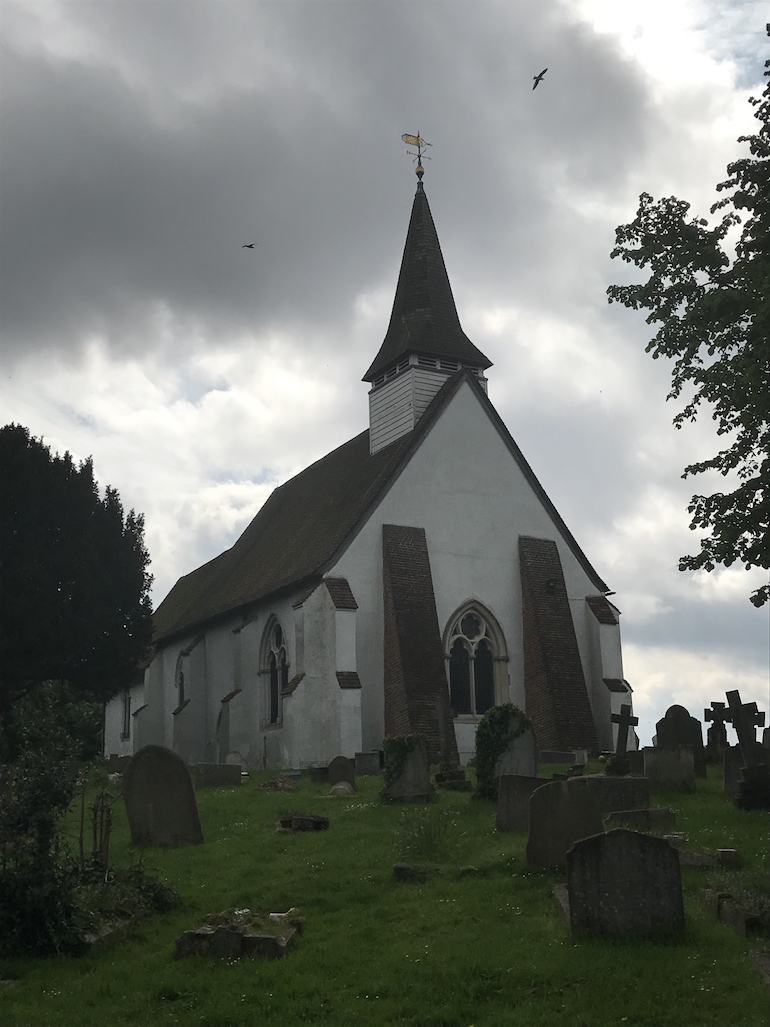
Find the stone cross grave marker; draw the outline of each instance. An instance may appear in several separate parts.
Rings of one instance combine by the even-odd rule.
[[[667,840],[620,828],[576,842],[567,854],[567,872],[571,931],[616,940],[644,938],[657,939],[679,934],[685,925],[679,854]]]
[[[351,785],[352,789],[356,792],[355,765],[354,761],[343,756],[337,756],[330,762],[328,770],[328,780],[330,787],[343,781]]]
[[[526,849],[527,864],[536,869],[565,867],[567,850],[578,840],[603,832],[603,822],[601,812],[592,795],[582,786],[585,779],[576,778],[571,780],[549,782],[534,790],[530,798],[529,817],[529,831]]]
[[[731,721],[736,732],[746,767],[754,764],[757,759],[757,752],[756,727],[763,727],[765,719],[765,713],[758,711],[756,703],[742,704],[738,689],[726,693],[730,711]]]
[[[664,749],[676,749],[682,746],[691,746],[693,751],[694,765],[696,777],[706,778],[706,765],[705,754],[702,737],[702,730],[700,721],[690,715],[686,709],[679,705],[673,705],[667,710],[665,715],[656,725],[657,747]]]
[[[125,805],[133,843],[139,845],[157,845],[172,846],[203,843],[203,836],[191,777],[187,767],[179,755],[161,746],[147,744],[134,755],[125,770],[123,780]]]
[[[627,751],[628,729],[631,727],[637,726],[639,722],[638,718],[632,716],[630,704],[622,704],[620,710],[620,714],[612,714],[612,722],[618,724],[618,732],[615,750],[616,755],[621,758],[625,758]]]
[[[727,709],[725,703],[717,702],[712,702],[710,709],[704,709],[704,721],[711,724],[707,732],[707,758],[714,762],[719,762],[722,754],[728,745],[725,724],[731,722],[731,715]]]
[[[770,781],[767,752],[756,739],[756,727],[764,726],[765,714],[757,710],[756,703],[742,704],[738,689],[726,693],[731,713],[733,726],[738,736],[741,754],[745,765],[741,771],[735,805],[742,809],[770,809]]]
[[[522,713],[511,717],[510,723],[511,731],[515,736],[510,739],[505,750],[498,759],[495,770],[495,776],[500,779],[503,775],[537,777],[537,745],[533,727],[522,720]]]

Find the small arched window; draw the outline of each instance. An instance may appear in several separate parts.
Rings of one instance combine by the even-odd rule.
[[[475,604],[465,607],[449,621],[449,629],[445,636],[447,668],[452,716],[480,716],[493,706],[504,700],[505,673],[504,666],[506,659],[501,631],[491,616]]]
[[[285,636],[279,621],[273,619],[269,625],[266,634],[265,656],[267,685],[265,699],[266,724],[271,725],[281,723],[281,695],[289,681],[288,672],[289,668]]]

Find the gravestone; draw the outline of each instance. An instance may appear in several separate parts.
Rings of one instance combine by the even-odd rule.
[[[575,752],[544,750],[539,752],[539,761],[546,764],[555,763],[567,763],[571,765],[578,762]]]
[[[623,829],[615,829],[604,834],[577,841],[567,854],[567,881],[571,927],[573,932],[615,940],[664,938],[680,934],[684,927],[684,913],[679,856],[676,849],[663,839]]]
[[[756,739],[756,726],[762,727],[765,720],[765,713],[758,711],[756,703],[742,704],[738,690],[726,692],[733,725],[737,735],[744,763],[738,785],[738,794],[734,801],[738,808],[747,810],[760,809],[765,810],[770,809],[770,755]]]
[[[529,800],[534,790],[545,783],[543,779],[535,777],[507,775],[503,775],[499,780],[496,825],[497,830],[502,832],[519,831],[524,832],[529,830]]]
[[[736,799],[739,793],[739,785],[742,769],[745,765],[740,745],[728,746],[723,750],[723,791],[732,800]]]
[[[195,783],[196,789],[211,787],[240,786],[241,782],[241,769],[240,764],[226,764],[195,764],[194,769]]]
[[[427,746],[423,739],[414,743],[413,748],[407,753],[398,767],[394,769],[389,763],[389,754],[386,750],[385,779],[387,783],[381,795],[386,801],[421,802],[434,800],[436,793],[430,779],[430,769]]]
[[[530,797],[529,818],[529,830],[526,850],[527,864],[536,869],[547,869],[565,866],[567,850],[578,840],[603,832],[603,823],[601,813],[592,796],[581,786],[585,779],[578,778],[568,781],[553,781],[536,788]]]
[[[722,763],[722,755],[728,744],[725,724],[731,722],[731,715],[727,709],[725,703],[712,702],[710,709],[704,709],[704,721],[711,724],[707,731],[706,758],[708,763]]]
[[[638,718],[632,716],[630,704],[621,704],[620,713],[611,715],[612,723],[617,724],[618,728],[615,751],[607,766],[607,772],[617,775],[624,775],[630,772],[630,764],[627,758],[628,729],[639,724]]]
[[[655,793],[676,792],[688,793],[695,791],[695,773],[693,752],[690,746],[673,749],[654,747],[646,747],[642,750],[644,755],[644,775],[649,779],[651,792]]]
[[[683,746],[690,746],[693,752],[695,776],[701,778],[706,778],[706,760],[702,737],[702,729],[700,721],[690,715],[686,709],[679,705],[673,705],[666,712],[665,716],[656,725],[657,748],[673,750]]]
[[[359,776],[379,776],[381,771],[379,750],[355,753],[355,774]]]
[[[328,782],[332,786],[342,781],[347,782],[356,792],[355,765],[354,761],[343,756],[338,756],[333,759],[329,765]]]
[[[605,828],[609,830],[614,827],[625,827],[629,829],[645,832],[652,831],[667,831],[676,827],[676,814],[668,808],[643,808],[641,809],[620,810],[611,813],[604,817]]]
[[[644,776],[644,749],[638,749],[627,752],[627,757],[629,765],[629,773],[635,776]]]
[[[123,795],[133,843],[139,845],[161,845],[172,846],[203,843],[203,838],[192,781],[187,767],[176,753],[161,746],[149,745],[139,750],[132,758],[123,775]]]
[[[651,787],[649,780],[645,777],[619,776],[619,777],[596,774],[573,779],[573,787],[576,793],[581,789],[590,794],[603,816],[619,810],[640,809],[649,807]]]
[[[497,761],[495,768],[495,776],[499,778],[504,775],[537,777],[537,746],[534,731],[527,718],[522,713],[518,712],[511,715],[510,722],[511,733],[516,736],[509,740],[506,748]]]
[[[351,785],[349,781],[341,780],[331,786],[329,790],[329,795],[338,797],[343,796],[350,796],[355,794],[356,789]]]
[[[328,783],[329,777],[329,766],[312,766],[308,768],[308,773],[311,783],[316,784],[324,784]]]

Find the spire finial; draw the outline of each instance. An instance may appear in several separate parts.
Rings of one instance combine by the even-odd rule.
[[[419,133],[415,135],[407,134],[403,134],[401,138],[407,145],[416,147],[417,152],[407,151],[414,159],[417,165],[415,171],[420,184],[422,183],[422,178],[424,174],[424,168],[422,165],[422,160],[424,154],[426,159],[431,159],[428,155],[423,153],[425,148],[432,145],[424,140]]]

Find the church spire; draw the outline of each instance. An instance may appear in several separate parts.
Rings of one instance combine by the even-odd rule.
[[[420,173],[414,201],[389,326],[379,351],[362,380],[374,383],[379,376],[411,354],[452,362],[481,371],[491,366],[491,362],[467,337],[461,327],[434,224],[423,185]]]

